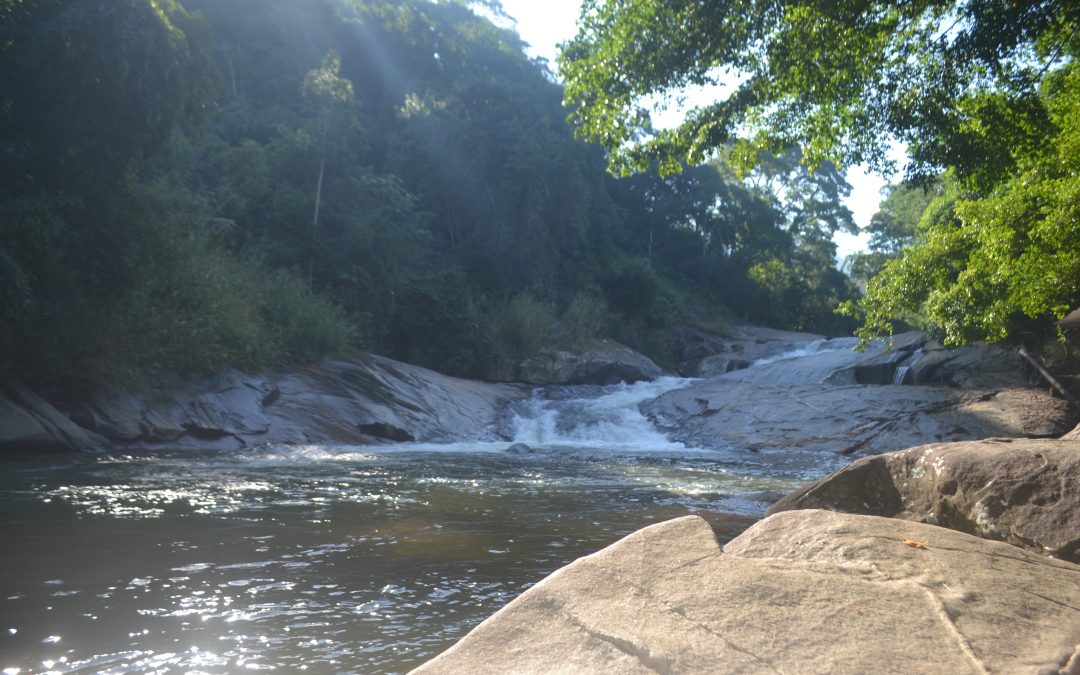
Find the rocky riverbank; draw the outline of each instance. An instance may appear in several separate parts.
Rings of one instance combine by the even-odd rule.
[[[126,392],[98,394],[55,407],[26,388],[16,385],[5,387],[0,398],[0,447],[62,450],[108,448],[163,448],[234,449],[260,444],[370,444],[379,442],[497,440],[496,420],[509,402],[529,395],[523,386],[468,381],[373,355],[361,355],[349,360],[325,359],[320,363],[286,372],[259,376],[236,373]]]
[[[879,343],[863,354],[852,351],[853,340],[827,340],[819,336],[743,326],[724,339],[691,331],[681,335],[684,371],[701,377],[644,405],[641,410],[670,438],[698,448],[776,449],[871,454],[928,443],[998,437],[1040,438],[1061,436],[1075,421],[1075,412],[1043,388],[1032,387],[1017,354],[989,345],[947,351],[920,333],[900,335],[890,350]],[[42,397],[24,386],[10,383],[0,388],[0,449],[171,448],[240,448],[258,444],[358,444],[410,441],[513,440],[498,423],[510,402],[531,395],[533,385],[606,384],[656,379],[666,373],[649,359],[613,341],[597,341],[579,353],[545,352],[516,366],[525,383],[490,383],[458,379],[374,355],[334,359],[280,373],[250,375],[233,372],[213,377],[144,386],[133,391],[101,392],[86,398]]]
[[[824,340],[796,343],[774,330],[753,344],[764,357],[668,393],[642,406],[645,413],[674,439],[693,446],[762,450],[780,448],[855,454],[872,454],[936,442],[1000,437],[1055,438],[1069,430],[1076,421],[1076,412],[1045,388],[1032,386],[1019,356],[999,346],[985,345],[947,350],[917,331],[899,336],[890,348],[879,342],[863,353],[852,352],[853,340]]]

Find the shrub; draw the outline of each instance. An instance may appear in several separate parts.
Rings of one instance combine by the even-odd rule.
[[[497,357],[503,358],[521,358],[534,354],[542,348],[554,344],[557,326],[555,309],[551,304],[537,299],[528,291],[516,296],[506,305],[495,312],[492,321],[492,339]]]
[[[573,348],[583,348],[591,339],[600,335],[608,321],[608,308],[604,299],[595,293],[587,292],[580,292],[575,294],[561,319],[561,325],[565,341]]]

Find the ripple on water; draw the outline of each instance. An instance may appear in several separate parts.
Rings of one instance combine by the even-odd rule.
[[[729,536],[763,513],[772,492],[785,491],[836,468],[839,463],[791,453],[741,453],[662,448],[553,446],[532,454],[506,455],[501,444],[432,448],[412,444],[387,448],[272,448],[234,453],[167,453],[82,456],[35,472],[0,472],[0,506],[15,514],[4,531],[10,553],[0,561],[0,601],[7,625],[0,637],[0,667],[28,672],[52,671],[124,673],[277,669],[324,671],[401,672],[443,649],[490,613],[555,569],[649,523],[691,512],[702,513]]]

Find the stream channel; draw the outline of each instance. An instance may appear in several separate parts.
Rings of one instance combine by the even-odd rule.
[[[770,500],[840,467],[849,459],[820,453],[691,448],[666,440],[638,411],[638,404],[690,382],[667,377],[656,382],[606,387],[548,387],[506,412],[503,433],[532,450],[508,453],[509,442],[426,445],[269,447],[237,452],[179,452],[4,456],[0,461],[4,553],[0,567],[0,671],[4,673],[227,673],[262,670],[365,673],[404,672],[439,653],[504,604],[558,568],[651,523],[691,513],[705,516],[725,541],[762,516]]]

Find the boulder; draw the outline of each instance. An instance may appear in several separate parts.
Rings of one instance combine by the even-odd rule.
[[[42,398],[28,388],[20,384],[12,384],[0,387],[0,451],[13,450],[67,450],[101,448],[107,445],[106,439],[79,426]]]
[[[358,444],[417,441],[497,440],[496,422],[508,402],[529,395],[523,387],[459,379],[373,355],[360,355],[348,360],[327,358],[315,365],[266,376],[231,373],[200,380],[169,384],[158,389],[133,393],[100,394],[76,407],[75,416],[82,424],[121,447],[238,448],[265,443],[315,443]]]
[[[735,358],[730,354],[717,354],[680,364],[680,373],[685,377],[708,378],[747,368],[751,365],[749,361],[741,358]]]
[[[566,673],[745,672],[893,673],[1077,672],[1080,660],[1080,567],[944,528],[874,517],[818,511],[780,513],[759,522],[721,549],[706,521],[694,515],[651,526],[553,573],[484,622],[446,652],[417,669],[415,673],[550,672]]]
[[[993,439],[982,441],[928,445],[899,452],[863,458],[772,505],[769,514],[795,509],[822,509],[883,516],[930,523],[989,539],[993,539],[1080,564],[1080,440],[1014,439]]]
[[[652,381],[664,375],[664,370],[647,357],[609,338],[595,341],[582,352],[577,353],[555,350],[543,350],[538,354],[523,361],[519,366],[518,379],[526,383],[544,385],[556,384],[563,385],[592,384],[597,385],[609,385],[621,382],[632,383],[640,381]]]
[[[668,341],[671,352],[676,356],[678,361],[685,362],[701,359],[708,356],[727,352],[728,348],[725,338],[705,331],[686,326],[681,326],[669,331]]]
[[[950,350],[941,348],[924,350],[923,355],[911,364],[913,381],[919,383],[937,383],[966,388],[991,388],[1024,387],[1029,385],[1028,374],[1024,361],[1016,352],[995,344],[979,344]]]

